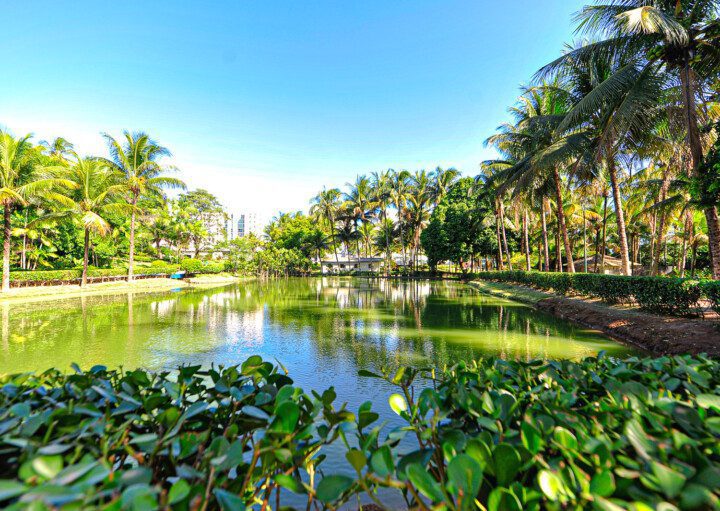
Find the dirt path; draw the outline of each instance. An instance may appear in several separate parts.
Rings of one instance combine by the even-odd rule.
[[[636,346],[656,354],[706,353],[712,356],[720,356],[720,322],[713,320],[660,316],[636,310],[630,310],[608,306],[600,302],[564,297],[519,286],[482,281],[471,283],[481,291],[513,299],[513,289],[517,290],[517,294],[523,302],[529,303],[539,310],[602,332],[613,338]]]

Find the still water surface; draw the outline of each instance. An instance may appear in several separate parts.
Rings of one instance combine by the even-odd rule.
[[[388,365],[442,365],[486,355],[496,355],[506,358],[581,358],[604,350],[620,356],[629,349],[597,334],[543,314],[521,304],[485,295],[462,283],[419,281],[408,282],[341,278],[297,279],[269,281],[252,281],[213,289],[187,289],[159,294],[122,294],[55,300],[50,302],[0,305],[2,333],[0,372],[17,372],[55,367],[68,371],[72,361],[87,369],[96,363],[114,367],[161,369],[188,363],[236,365],[253,353],[283,362],[297,383],[314,387],[325,385],[355,385],[357,369]]]

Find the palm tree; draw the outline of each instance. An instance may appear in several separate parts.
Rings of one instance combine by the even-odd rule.
[[[82,225],[84,232],[83,268],[81,282],[82,287],[86,287],[88,266],[90,240],[91,232],[103,237],[110,232],[111,226],[107,219],[107,215],[130,212],[131,208],[123,198],[126,189],[121,174],[108,166],[105,162],[96,158],[81,158],[73,152],[74,160],[69,166],[63,169],[63,174],[70,183],[67,195],[56,199],[63,207],[56,213],[48,215],[47,219],[71,218],[78,221]]]
[[[327,221],[332,247],[335,255],[336,263],[339,261],[337,247],[335,240],[336,222],[340,205],[341,192],[338,188],[324,189],[311,200],[311,205],[310,213],[314,215],[321,215]]]
[[[374,200],[380,212],[380,222],[381,226],[385,226],[388,220],[387,211],[391,203],[392,187],[392,177],[393,171],[391,169],[381,172],[372,172],[372,183],[374,194]],[[383,243],[385,250],[385,262],[386,272],[390,272],[391,249],[390,232],[386,229],[382,229],[382,234],[386,237]]]
[[[584,7],[576,16],[579,30],[603,38],[575,49],[539,70],[538,77],[542,77],[564,65],[568,59],[582,59],[589,55],[620,56],[627,62],[634,61],[649,69],[662,72],[671,80],[679,85],[691,170],[697,175],[702,164],[704,151],[701,133],[701,120],[697,109],[698,98],[703,92],[703,82],[712,79],[720,66],[720,2],[716,0],[620,0],[606,1]],[[704,211],[708,225],[708,233],[713,274],[714,278],[720,278],[720,220],[715,206],[707,206]]]
[[[440,202],[452,185],[459,179],[460,175],[459,171],[454,168],[442,169],[441,167],[437,167],[431,174],[431,194],[433,203],[436,205]]]
[[[48,156],[59,163],[64,164],[68,162],[68,157],[72,155],[74,145],[62,137],[57,137],[51,142],[45,141],[41,141],[40,144],[45,150]]]
[[[371,182],[365,175],[357,177],[355,183],[346,183],[349,188],[349,192],[343,195],[344,197],[348,211],[352,217],[355,231],[358,231],[359,224],[370,220],[376,207],[374,200]],[[359,262],[360,256],[360,236],[356,239],[357,258]]]
[[[3,207],[3,231],[4,237],[2,275],[2,293],[9,290],[11,239],[12,232],[11,219],[13,211],[17,206],[26,205],[29,199],[36,197],[52,197],[56,195],[55,188],[62,185],[73,186],[67,180],[44,175],[45,168],[41,166],[39,157],[41,153],[30,141],[31,135],[17,138],[5,131],[0,130],[0,203]]]
[[[406,169],[401,171],[392,173],[391,192],[391,202],[397,212],[400,235],[400,241],[403,259],[403,269],[405,269],[407,264],[405,245],[404,218],[410,194],[410,174]]]
[[[131,206],[128,265],[128,283],[133,280],[137,206],[139,198],[146,196],[162,197],[162,188],[186,188],[182,180],[162,175],[175,168],[159,163],[162,158],[171,156],[170,150],[154,142],[147,134],[141,132],[133,133],[126,131],[123,134],[125,141],[119,141],[107,134],[103,134],[108,144],[111,158],[103,160],[111,167],[123,175],[126,189],[129,196],[129,202]]]

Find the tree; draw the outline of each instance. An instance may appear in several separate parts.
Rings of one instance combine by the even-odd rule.
[[[319,215],[327,222],[332,248],[335,255],[336,262],[339,261],[336,242],[335,240],[336,222],[340,206],[341,191],[338,188],[324,189],[310,201],[312,205],[310,211],[311,215]]]
[[[56,213],[47,216],[46,219],[56,219],[69,218],[80,223],[84,233],[83,256],[83,268],[81,282],[82,287],[86,286],[87,280],[89,249],[91,233],[101,236],[108,234],[112,228],[106,215],[129,213],[129,205],[121,199],[126,190],[123,181],[123,176],[107,165],[104,161],[92,158],[81,158],[76,153],[72,153],[74,160],[61,172],[69,182],[67,195],[57,197],[61,209]]]
[[[202,250],[206,238],[212,234],[220,231],[224,232],[227,216],[221,203],[214,195],[203,189],[198,189],[181,195],[176,202],[178,206],[184,213],[188,220],[188,225],[191,226],[190,238],[193,244],[194,252],[194,257],[197,258]]]
[[[720,63],[720,2],[716,0],[656,0],[652,2],[645,0],[600,1],[597,5],[588,5],[577,14],[578,28],[591,36],[598,36],[600,40],[582,46],[569,52],[540,70],[537,76],[542,77],[564,65],[567,60],[583,58],[588,55],[621,55],[628,61],[637,61],[646,67],[665,73],[669,79],[678,83],[681,91],[680,103],[685,121],[686,141],[690,157],[690,169],[699,177],[704,154],[700,120],[698,112],[698,99],[703,93],[703,81],[716,76]],[[709,244],[714,279],[720,278],[720,220],[715,204],[704,209],[708,225]]]
[[[0,130],[0,203],[3,207],[3,241],[2,292],[8,292],[10,285],[10,272],[11,238],[12,232],[11,219],[13,211],[16,207],[27,204],[29,199],[40,196],[52,197],[56,194],[55,188],[62,185],[73,186],[67,180],[44,175],[45,168],[41,165],[40,152],[30,141],[31,135],[17,138],[5,131]]]
[[[128,263],[128,283],[133,280],[134,255],[135,251],[136,218],[138,211],[137,205],[140,198],[150,196],[161,197],[163,188],[179,188],[184,189],[185,185],[181,180],[163,175],[175,168],[161,164],[162,158],[171,156],[170,151],[153,140],[144,132],[131,133],[126,130],[123,134],[124,140],[119,141],[107,134],[103,134],[107,142],[110,153],[110,159],[103,159],[110,167],[124,176],[124,182],[131,206]]]

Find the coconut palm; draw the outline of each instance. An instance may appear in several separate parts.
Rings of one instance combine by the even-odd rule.
[[[403,260],[403,268],[407,266],[406,249],[406,243],[404,226],[405,222],[404,219],[410,195],[410,173],[406,170],[392,172],[391,181],[391,191],[390,193],[391,203],[397,212],[400,235],[400,242]]]
[[[579,30],[601,39],[572,50],[540,70],[537,76],[541,78],[561,67],[570,59],[583,59],[591,55],[614,58],[618,56],[627,62],[635,61],[645,68],[662,73],[680,89],[680,103],[685,124],[686,142],[690,157],[690,167],[696,174],[699,170],[704,156],[703,140],[701,136],[702,110],[698,110],[698,98],[702,96],[706,80],[715,78],[720,65],[720,0],[604,0],[583,8],[576,16]],[[713,276],[720,279],[720,220],[715,206],[707,206],[704,211],[707,220]]]
[[[335,240],[336,222],[340,206],[341,193],[339,189],[335,188],[329,189],[323,188],[323,190],[310,201],[312,205],[310,211],[311,215],[320,215],[327,222],[331,243],[335,257],[337,263],[339,261],[336,241]]]
[[[41,165],[40,150],[31,143],[31,135],[16,138],[8,132],[0,130],[0,203],[3,207],[3,232],[4,236],[3,251],[2,280],[1,292],[8,292],[10,283],[10,274],[11,238],[12,232],[11,219],[14,209],[20,206],[27,205],[29,200],[35,197],[46,197],[51,198],[56,195],[55,189],[60,185],[73,186],[65,179],[52,177],[45,174],[46,168]]]
[[[124,200],[124,194],[126,190],[122,175],[103,161],[96,158],[81,158],[75,153],[71,153],[72,159],[67,167],[62,169],[62,173],[70,185],[66,194],[56,198],[60,205],[59,210],[45,217],[44,221],[71,218],[82,226],[84,233],[83,266],[81,282],[82,287],[87,285],[87,277],[91,234],[105,236],[110,232],[111,226],[108,220],[108,215],[129,213],[132,207]]]
[[[171,156],[170,151],[154,141],[144,132],[131,133],[126,130],[123,134],[124,140],[118,140],[107,134],[103,134],[107,142],[111,157],[104,160],[111,168],[121,173],[124,177],[124,182],[131,206],[128,265],[128,282],[133,281],[133,275],[136,227],[137,205],[140,198],[148,196],[162,197],[162,188],[185,188],[184,183],[179,179],[162,175],[175,168],[161,163],[162,158]]]
[[[355,231],[358,232],[360,223],[369,221],[373,216],[376,206],[371,181],[367,176],[357,176],[355,183],[346,183],[350,190],[344,196],[347,211],[352,219]],[[357,259],[360,259],[360,243],[361,235],[356,238]]]

